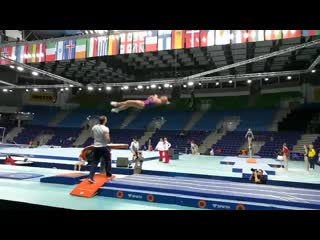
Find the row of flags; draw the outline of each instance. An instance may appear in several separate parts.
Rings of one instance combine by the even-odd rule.
[[[303,36],[309,36],[320,35],[320,30],[150,30],[152,31],[130,32],[124,33],[117,35],[102,36],[61,41],[50,41],[39,43],[19,45],[0,48],[1,55],[16,60],[21,63],[31,63],[55,61],[74,59],[79,59],[103,56],[109,56],[123,54],[139,53],[157,51],[186,48],[205,47],[217,45],[231,44],[271,40],[285,39],[290,38],[295,38]],[[0,59],[0,64],[9,64],[9,61]]]

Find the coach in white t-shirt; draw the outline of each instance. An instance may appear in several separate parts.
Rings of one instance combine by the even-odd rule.
[[[97,166],[99,164],[100,158],[105,164],[101,164],[101,168],[104,165],[106,166],[106,173],[107,177],[111,177],[112,176],[111,169],[111,155],[110,151],[107,147],[107,145],[110,141],[110,139],[109,128],[104,125],[107,123],[107,117],[105,116],[100,116],[99,119],[99,124],[94,125],[92,129],[92,132],[94,140],[94,147],[93,151],[94,155],[93,161],[91,163],[91,167],[89,177],[89,182],[94,183],[94,177]]]

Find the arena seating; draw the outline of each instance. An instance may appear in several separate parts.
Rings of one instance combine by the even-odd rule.
[[[174,111],[170,108],[166,110],[162,108],[156,109],[148,109],[139,111],[137,117],[124,129],[119,129],[121,125],[130,112],[126,111],[117,114],[103,111],[104,110],[80,109],[76,110],[71,113],[56,127],[47,127],[47,124],[58,110],[57,108],[49,108],[40,106],[24,107],[24,111],[35,112],[35,117],[31,125],[26,125],[24,130],[14,140],[18,143],[28,143],[30,139],[33,139],[44,131],[51,131],[54,135],[48,142],[49,145],[60,145],[64,147],[72,147],[74,141],[79,135],[88,116],[98,116],[102,114],[107,114],[108,118],[108,125],[111,130],[111,138],[112,142],[125,143],[130,144],[133,137],[141,138],[143,135],[147,126],[152,120],[162,118],[166,120],[162,127],[151,137],[153,146],[155,146],[161,137],[167,137],[173,148],[177,149],[181,152],[185,152],[186,148],[190,148],[190,141],[194,140],[199,146],[206,137],[214,130],[218,123],[226,117],[235,116],[240,118],[240,123],[235,131],[229,132],[219,140],[216,144],[212,146],[215,150],[222,149],[221,155],[237,155],[241,146],[245,143],[244,135],[248,128],[252,129],[254,133],[256,142],[259,139],[265,143],[257,154],[263,157],[274,157],[275,150],[281,147],[285,141],[290,149],[296,144],[308,123],[318,105],[305,105],[296,110],[283,121],[280,125],[287,125],[290,131],[270,132],[268,129],[272,122],[276,109],[270,108],[264,109],[242,108],[222,110],[216,109],[207,111],[198,122],[196,122],[190,131],[184,132],[183,129],[191,118],[192,111],[179,109]],[[89,137],[83,145],[86,146],[93,143],[93,139]],[[280,96],[270,95],[269,98],[276,99],[272,102],[277,102]],[[320,144],[320,138],[315,141],[315,145],[319,150]],[[233,98],[243,101],[248,101],[244,98]],[[145,143],[140,143],[143,147],[148,145]],[[297,128],[298,121],[300,128]]]
[[[22,112],[29,112],[34,113],[34,117],[32,123],[32,125],[45,126],[47,126],[51,119],[58,113],[59,109],[58,107],[42,106],[25,106],[24,108],[23,106]]]
[[[307,126],[308,124],[315,115],[319,112],[320,106],[319,104],[305,104],[307,105],[303,105],[296,109],[291,112],[283,121],[279,123],[279,130],[290,131],[300,130],[301,131],[306,131]]]
[[[289,132],[260,132],[256,134],[259,134],[262,138],[262,135],[265,139],[265,145],[263,145],[258,153],[258,155],[262,156],[263,157],[275,157],[275,153],[277,149],[282,149],[283,142],[284,143],[286,143],[289,150],[292,150],[294,145],[296,144],[299,139],[300,139],[303,132],[299,131]]]
[[[59,128],[55,127],[57,128],[47,128],[46,131],[50,131],[55,134],[54,135],[48,142],[47,145],[56,145],[64,147],[72,147],[73,145],[72,146],[73,143],[79,135],[81,131],[81,129],[79,128]]]
[[[18,134],[18,136],[13,139],[16,143],[21,144],[28,144],[30,140],[32,140],[37,136],[43,131],[43,127],[41,126],[26,125],[20,134]]]
[[[253,129],[255,131],[267,131],[270,126],[271,126],[273,118],[275,111],[274,109],[265,109],[261,110],[255,109],[249,109],[251,110],[246,110],[238,111],[234,114],[240,116],[240,123],[236,130],[239,131],[245,131],[249,128]]]

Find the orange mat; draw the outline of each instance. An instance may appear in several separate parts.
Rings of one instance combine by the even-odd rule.
[[[246,163],[247,162],[248,163],[256,163],[257,162],[256,159],[252,159],[251,158],[247,159]]]
[[[114,176],[113,175],[111,179],[106,177],[105,175],[100,174],[96,174],[94,177],[95,184],[94,182],[93,184],[88,181],[88,179],[85,179],[73,189],[70,193],[71,195],[89,198],[95,196],[99,188],[105,184],[106,182],[110,181],[116,177]]]

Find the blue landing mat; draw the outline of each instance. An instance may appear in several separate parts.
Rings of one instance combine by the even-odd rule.
[[[280,205],[284,207],[296,207],[314,209],[320,209],[320,190],[313,190],[297,188],[280,187],[247,183],[235,183],[231,182],[205,179],[200,179],[177,177],[165,177],[142,175],[133,175],[128,177],[115,180],[104,185],[106,187],[133,189],[137,191],[149,191],[182,195],[206,198],[218,198],[226,200],[249,201],[260,205],[263,204],[273,204]]]
[[[88,174],[84,173],[65,173],[67,174],[63,174],[47,177],[42,178],[41,177],[40,182],[44,183],[63,184],[70,185],[74,185],[80,183],[81,179],[88,177]]]
[[[11,179],[15,179],[19,180],[35,178],[43,176],[44,175],[39,174],[27,173],[21,173],[15,172],[17,173],[0,173],[0,178]]]

